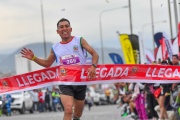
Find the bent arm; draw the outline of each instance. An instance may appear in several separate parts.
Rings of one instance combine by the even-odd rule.
[[[24,47],[21,51],[22,57],[26,58],[35,62],[40,65],[44,67],[50,67],[53,63],[55,60],[55,56],[53,50],[50,51],[50,54],[47,59],[41,59],[35,56],[32,50],[25,48]]]
[[[37,57],[34,59],[34,63],[35,62],[40,65],[44,67],[50,67],[53,63],[55,60],[55,56],[52,50],[51,50],[49,55],[47,59],[42,59]]]
[[[97,53],[87,42],[83,37],[82,39],[82,47],[89,52],[92,56],[92,62],[93,64],[97,64],[98,62],[99,57]]]

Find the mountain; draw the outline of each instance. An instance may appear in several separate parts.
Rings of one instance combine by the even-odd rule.
[[[40,57],[44,57],[44,44],[42,43],[32,43],[34,44],[29,44],[18,49],[14,52],[8,55],[0,55],[0,72],[6,73],[9,72],[15,72],[15,56],[16,54],[20,54],[21,49],[25,47],[26,48],[28,48],[32,50],[36,56]],[[46,43],[46,49],[48,55],[53,44],[49,42]]]
[[[41,57],[43,58],[44,56],[44,49],[43,45],[45,44],[41,43],[32,43],[34,44],[29,44],[18,49],[14,52],[8,55],[1,55],[0,53],[0,72],[5,73],[13,72],[14,74],[15,70],[15,56],[16,54],[20,54],[20,52],[23,47],[28,48],[32,50],[36,56]],[[113,48],[105,48],[103,49],[104,51],[104,63],[107,64],[113,64],[112,60],[111,59],[108,54],[111,53],[116,53],[122,56],[122,52],[120,48],[119,49]],[[97,52],[99,55],[99,64],[101,64],[102,63],[101,50],[100,48],[94,48]],[[48,56],[50,52],[50,48],[51,49],[53,44],[51,43],[46,43],[46,48],[47,54]],[[90,55],[89,56],[90,58]]]
[[[0,54],[0,62],[2,62],[5,58],[9,56],[9,54]]]

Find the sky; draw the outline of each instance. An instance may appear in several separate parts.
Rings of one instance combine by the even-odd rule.
[[[121,48],[117,33],[115,32],[125,33],[130,34],[129,9],[127,8],[123,8],[124,6],[128,6],[128,0],[42,0],[43,4],[44,19],[45,31],[45,38],[46,42],[58,43],[61,39],[56,32],[56,25],[59,19],[66,18],[70,20],[71,24],[73,30],[72,35],[81,36],[86,39],[88,43],[94,47],[101,47],[100,32],[100,18],[102,25],[102,33],[103,47],[114,48]],[[0,54],[10,53],[23,46],[32,43],[43,42],[42,24],[41,11],[40,0],[1,0],[0,3]],[[153,45],[152,36],[151,13],[150,12],[150,0],[131,0],[131,4],[133,31],[134,34],[139,34],[139,31],[144,35],[140,37],[143,38],[145,48],[152,49]],[[154,29],[155,33],[161,31],[165,32],[170,36],[170,30],[168,9],[167,0],[153,0],[153,7]],[[176,34],[173,3],[171,3],[171,10],[173,29],[173,38]],[[105,10],[109,12],[105,12],[99,17],[101,12]],[[108,11],[109,9],[113,9],[115,8],[119,8],[112,11]],[[164,23],[161,21],[166,21]],[[170,1],[173,2],[173,0]]]

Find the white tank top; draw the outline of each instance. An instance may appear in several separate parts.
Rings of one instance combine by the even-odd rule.
[[[86,50],[82,48],[81,43],[81,37],[73,36],[72,40],[71,40],[67,43],[57,43],[52,46],[53,51],[56,57],[56,61],[58,65],[71,65],[80,64],[84,64],[86,63],[86,59],[87,53],[86,55]]]

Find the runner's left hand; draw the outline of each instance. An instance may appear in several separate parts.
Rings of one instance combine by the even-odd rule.
[[[96,68],[93,66],[91,66],[88,70],[88,78],[91,80],[96,77],[95,74],[96,76],[95,72]]]

